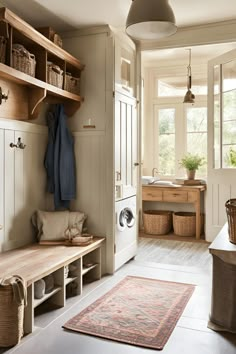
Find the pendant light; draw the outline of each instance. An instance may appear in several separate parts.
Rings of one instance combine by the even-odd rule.
[[[189,64],[187,68],[187,91],[185,95],[183,103],[189,103],[194,104],[195,102],[195,96],[191,91],[192,78],[191,71],[191,49],[187,49],[189,50]]]
[[[168,0],[132,0],[132,2],[127,19],[126,24],[126,33],[134,39],[139,40],[157,40],[169,36],[173,34],[177,31],[177,27],[175,23],[175,17],[172,9],[169,4]]]

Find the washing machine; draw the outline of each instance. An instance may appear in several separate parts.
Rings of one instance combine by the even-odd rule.
[[[137,214],[136,205],[136,195],[128,198],[120,200],[115,202],[115,212],[116,216],[115,235],[115,271],[119,268],[125,263],[136,255],[137,249],[137,222],[136,218]]]

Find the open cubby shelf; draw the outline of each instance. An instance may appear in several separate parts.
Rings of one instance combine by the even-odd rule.
[[[65,107],[65,111],[68,116],[72,115],[78,110],[83,99],[80,95],[75,94],[64,89],[66,80],[65,80],[67,71],[75,77],[80,78],[81,72],[85,67],[80,61],[55,44],[7,8],[0,8],[0,25],[1,35],[7,36],[6,56],[5,63],[0,63],[0,79],[4,80],[3,84],[12,83],[17,86],[22,85],[30,88],[27,92],[27,99],[23,104],[28,105],[28,115],[23,119],[33,119],[38,116],[42,102],[46,100],[50,103],[63,103]],[[31,76],[13,68],[13,64],[12,47],[14,43],[24,45],[27,50],[35,56],[36,62],[36,70],[35,77]],[[58,65],[63,72],[63,84],[62,89],[48,83],[47,62],[51,61],[56,65]],[[12,91],[16,95],[14,88],[10,85],[9,92]],[[20,119],[17,116],[13,117],[10,118]]]

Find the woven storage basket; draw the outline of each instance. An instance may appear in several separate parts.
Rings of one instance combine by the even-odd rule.
[[[6,39],[2,36],[0,36],[0,61],[1,63],[5,63],[6,49]]]
[[[53,85],[57,87],[62,89],[63,83],[63,70],[60,69],[60,67],[50,62],[47,62],[47,81],[48,83]]]
[[[66,73],[65,78],[65,82],[64,89],[72,93],[79,95],[80,93],[80,78],[76,78],[71,75],[70,73]]]
[[[170,211],[149,210],[148,210],[143,213],[143,217],[144,229],[145,233],[150,234],[162,235],[166,234],[171,230],[172,226],[172,212]]]
[[[25,284],[23,280],[20,276],[14,276],[4,279],[0,279],[0,347],[9,347],[18,344],[23,334],[24,307],[26,304],[26,291]]]
[[[228,222],[228,227],[229,241],[235,244],[236,244],[236,199],[230,199],[225,203],[226,211]]]
[[[174,232],[176,235],[183,236],[195,236],[196,232],[196,213],[188,212],[177,212],[173,213],[173,226]],[[201,230],[203,226],[203,215],[201,215]]]
[[[18,44],[14,44],[12,50],[12,67],[33,77],[35,77],[35,73],[36,63],[35,56],[26,50],[22,45]]]

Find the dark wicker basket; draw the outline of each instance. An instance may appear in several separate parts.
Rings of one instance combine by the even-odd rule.
[[[228,221],[228,227],[229,241],[232,243],[236,244],[236,199],[229,199],[225,204],[227,217]]]
[[[148,210],[143,213],[143,217],[144,229],[145,233],[150,234],[159,235],[163,235],[169,233],[172,227],[172,211],[149,210]]]

